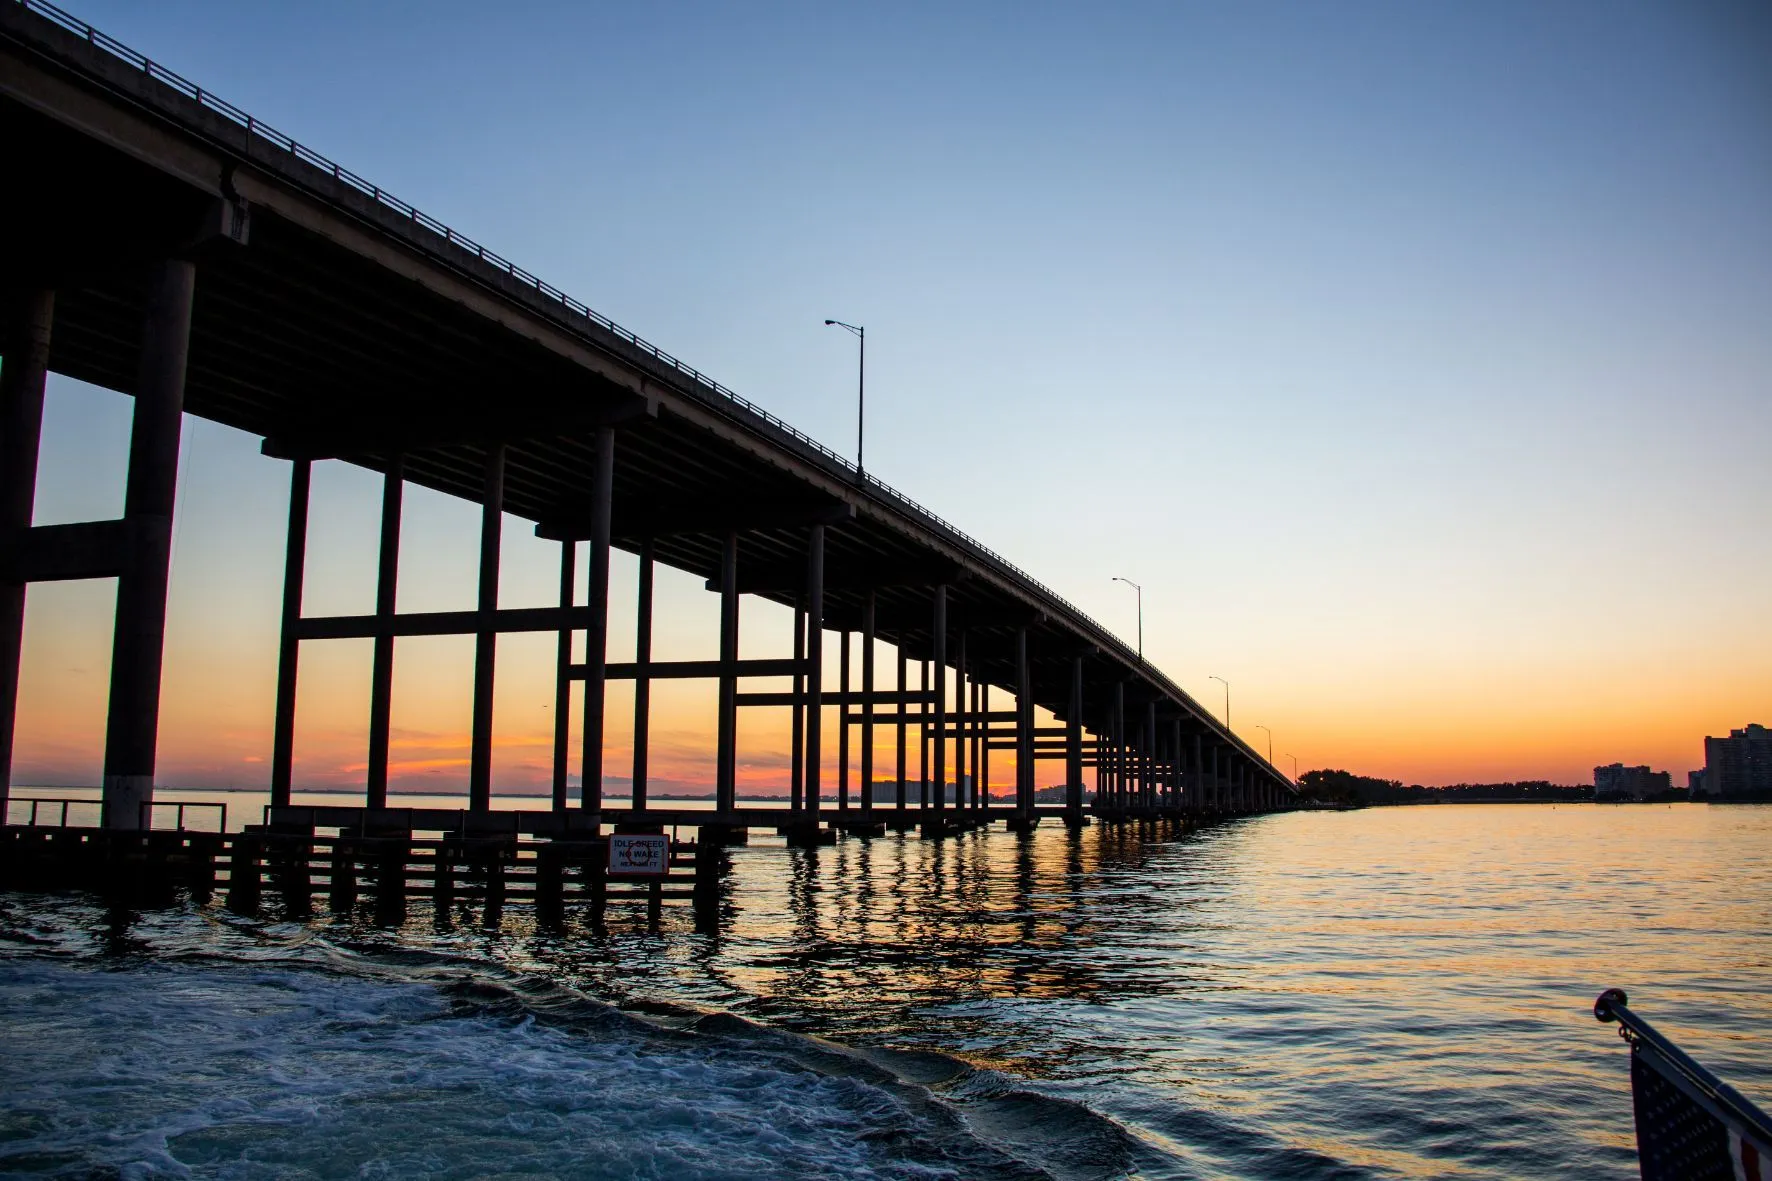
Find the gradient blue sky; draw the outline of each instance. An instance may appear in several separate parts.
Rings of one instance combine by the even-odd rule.
[[[869,327],[868,467],[1131,638],[1133,599],[1115,573],[1145,584],[1147,652],[1214,708],[1229,677],[1238,727],[1272,726],[1279,755],[1426,782],[1522,777],[1585,781],[1596,761],[1701,766],[1701,736],[1772,716],[1772,24],[1764,5],[1588,3],[654,5],[91,3],[77,14],[520,263],[843,452],[853,450],[854,339],[820,324],[835,315]],[[189,435],[175,609],[207,621],[243,611],[240,637],[260,637],[275,602],[228,608],[222,590],[275,600],[283,470],[215,427]],[[57,383],[38,521],[100,515],[82,457],[121,452],[127,403]],[[339,477],[333,521],[341,558],[317,563],[311,609],[367,602],[374,482]],[[95,609],[74,591],[32,592],[37,686],[47,686]],[[471,594],[471,552],[449,541],[472,511],[442,504],[407,540],[451,602]],[[521,548],[535,574],[507,573],[513,596],[546,597],[548,552]],[[191,626],[179,668],[228,664]]]

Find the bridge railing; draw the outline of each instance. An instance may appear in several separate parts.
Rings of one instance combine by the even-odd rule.
[[[1149,666],[1126,644],[1047,585],[961,529],[877,478],[858,472],[854,463],[806,433],[507,259],[319,153],[46,0],[13,0],[232,122],[247,132],[330,176],[498,270],[571,313],[594,324],[693,382],[697,387],[757,417],[817,455],[853,481],[878,494],[925,525],[932,525],[1036,590],[1063,609],[1100,644],[1130,666],[1141,667],[1147,676],[1208,719],[1209,715],[1168,678]],[[1245,752],[1259,759],[1251,747]]]

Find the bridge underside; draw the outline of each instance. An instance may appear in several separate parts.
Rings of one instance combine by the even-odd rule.
[[[661,677],[704,676],[720,684],[717,787],[723,812],[734,803],[736,710],[785,705],[796,715],[791,811],[806,819],[830,799],[828,729],[837,738],[841,803],[865,811],[874,804],[860,785],[880,779],[976,784],[994,749],[1014,756],[1016,814],[1033,819],[1036,762],[1062,764],[1066,817],[1082,816],[1084,769],[1094,767],[1103,808],[1250,811],[1288,804],[1292,785],[1181,690],[1069,604],[963,534],[721,388],[367,185],[67,28],[10,3],[0,10],[0,140],[14,166],[0,191],[0,738],[0,793],[10,764],[24,590],[34,580],[115,576],[120,588],[105,771],[109,827],[137,827],[152,793],[160,653],[180,414],[190,413],[263,437],[265,454],[290,463],[293,496],[272,793],[283,804],[298,787],[291,751],[301,641],[352,635],[376,640],[367,806],[386,804],[387,690],[397,636],[453,633],[477,636],[471,806],[488,806],[495,636],[516,630],[560,635],[559,704],[581,701],[583,782],[569,791],[562,707],[554,807],[601,814],[603,688],[611,678],[636,681],[637,733],[644,734],[646,685]],[[120,520],[49,528],[30,526],[44,378],[51,371],[136,396],[127,509]],[[362,618],[312,618],[300,612],[308,470],[328,457],[385,474],[378,611]],[[604,660],[610,548],[641,554],[644,602],[654,562],[701,575],[723,600],[721,656],[693,667],[641,659],[623,666]],[[401,489],[409,482],[485,505],[479,607],[466,613],[395,614]],[[563,548],[559,610],[499,610],[496,573],[501,513],[525,520]],[[754,594],[796,611],[796,651],[765,662],[738,659],[739,600]],[[787,693],[742,693],[750,677],[790,680]],[[572,585],[576,546],[589,547],[590,586]],[[873,766],[879,726],[894,736],[895,755]],[[835,642],[844,655],[836,684],[826,683],[825,654]],[[645,739],[634,763],[636,807],[644,806]],[[871,636],[900,654],[876,669]],[[851,745],[861,760],[854,802],[848,799]],[[851,669],[849,635],[864,639]]]

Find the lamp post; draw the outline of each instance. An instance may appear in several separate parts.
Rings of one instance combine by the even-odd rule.
[[[1224,678],[1212,674],[1209,679],[1219,680],[1225,686],[1225,724],[1227,731],[1231,729],[1230,700],[1230,683]]]
[[[854,325],[836,319],[824,319],[824,325],[842,327],[857,337],[859,342],[858,365],[858,423],[857,468],[858,482],[865,482],[863,463],[863,449],[865,418],[865,327]]]
[[[1292,762],[1293,773],[1292,777],[1295,784],[1298,778],[1297,763],[1297,757],[1289,752],[1285,754]]]
[[[1254,724],[1254,728],[1260,729],[1266,732],[1268,736],[1268,762],[1271,767],[1273,751],[1272,745],[1273,735],[1270,728],[1261,724]]]
[[[1112,580],[1122,582],[1134,588],[1137,595],[1138,637],[1138,656],[1140,664],[1144,663],[1142,657],[1142,589],[1141,585],[1119,576],[1113,576]]]

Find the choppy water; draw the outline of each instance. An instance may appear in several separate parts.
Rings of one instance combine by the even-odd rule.
[[[742,1177],[762,1175],[1280,1177],[1635,1177],[1625,1047],[1589,1011],[1603,986],[1628,988],[1634,1006],[1752,1098],[1772,1103],[1772,807],[1433,806],[1265,817],[1144,843],[1124,829],[976,835],[938,844],[893,837],[806,852],[763,843],[736,851],[733,898],[718,935],[695,935],[679,913],[656,935],[617,915],[608,936],[536,930],[519,910],[488,931],[469,907],[440,917],[419,906],[398,932],[355,919],[253,923],[209,911],[111,913],[87,899],[0,898],[0,1171],[73,1175]]]

